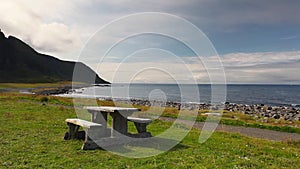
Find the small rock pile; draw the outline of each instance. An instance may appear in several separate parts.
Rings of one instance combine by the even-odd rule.
[[[234,104],[233,104],[227,103],[225,106],[224,110],[230,111],[233,112],[239,112],[255,117],[273,118],[276,119],[283,119],[289,121],[300,121],[300,110],[295,108],[291,106],[268,106],[263,104],[255,105]]]

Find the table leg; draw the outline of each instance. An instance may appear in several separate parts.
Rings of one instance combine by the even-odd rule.
[[[109,113],[105,112],[99,112],[101,113],[94,111],[96,112],[91,112],[92,116],[92,117],[91,121],[102,125],[103,131],[104,132],[106,133],[104,135],[108,137],[108,135],[109,137],[111,133],[110,132],[106,132],[108,131],[107,122],[107,114]]]
[[[112,124],[113,129],[112,132],[112,136],[116,137],[119,136],[125,135],[129,134],[127,133],[128,131],[127,118],[123,117],[119,112],[113,112],[115,113],[111,113],[112,119],[113,119]]]
[[[92,117],[91,121],[102,125],[102,127],[107,128],[107,112],[103,112],[99,113],[95,112],[90,113],[92,114]]]

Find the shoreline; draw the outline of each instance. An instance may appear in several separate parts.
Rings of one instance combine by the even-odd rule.
[[[98,100],[111,101],[121,102],[126,104],[130,104],[142,106],[149,106],[170,107],[175,108],[179,110],[184,109],[188,109],[192,110],[196,109],[201,110],[220,110],[222,109],[226,111],[233,112],[239,112],[251,116],[255,118],[261,118],[266,120],[270,118],[277,120],[296,121],[300,121],[300,109],[296,109],[295,107],[291,106],[271,106],[263,104],[254,104],[250,105],[246,104],[239,104],[226,102],[222,104],[213,105],[209,103],[182,103],[169,101],[165,102],[157,101],[152,101],[141,99],[130,99],[120,98],[114,99],[106,97],[97,97]]]
[[[149,106],[170,107],[178,109],[178,110],[183,109],[187,109],[194,110],[192,109],[205,110],[220,110],[222,109],[226,111],[233,112],[239,112],[246,115],[251,116],[258,119],[266,120],[270,119],[292,121],[300,121],[300,109],[299,105],[268,105],[263,103],[259,104],[249,104],[231,103],[227,102],[214,105],[212,105],[209,103],[196,103],[184,102],[184,103],[173,101],[166,101],[166,102],[154,100],[155,101],[150,101],[145,99],[133,98],[112,98],[109,96],[102,96],[98,97],[95,97],[99,100],[121,102],[127,104],[137,105],[142,106]],[[85,96],[75,91],[87,87],[91,87],[94,85],[84,85],[76,85],[75,87],[71,85],[66,85],[59,87],[47,89],[48,88],[42,88],[28,89],[32,94],[41,95],[50,95],[62,97],[77,97],[79,96],[89,98],[89,96]],[[37,92],[32,92],[36,89],[40,90]],[[70,95],[74,93],[76,95]]]

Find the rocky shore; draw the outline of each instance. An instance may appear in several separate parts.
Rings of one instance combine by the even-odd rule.
[[[238,104],[226,102],[225,104],[212,105],[208,103],[186,103],[172,102],[170,101],[166,102],[156,101],[152,101],[140,99],[113,99],[113,102],[114,101],[121,102],[129,104],[144,106],[153,106],[168,107],[172,107],[178,109],[178,110],[183,109],[187,109],[192,110],[196,109],[201,110],[218,110],[223,109],[230,112],[239,112],[256,118],[263,119],[268,120],[266,119],[272,118],[278,120],[282,119],[288,121],[300,121],[300,109],[296,109],[295,107],[291,106],[270,106],[262,104],[249,105],[245,104]],[[104,100],[112,100],[111,98],[99,98],[97,99]]]
[[[32,93],[39,95],[54,95],[63,94],[71,92],[72,88],[72,86],[66,86],[62,87],[48,89],[44,89],[38,90],[37,91],[33,90]]]
[[[64,85],[60,87],[46,87],[38,88],[30,90],[31,93],[39,95],[54,95],[65,94],[74,93],[75,91],[75,90],[84,88],[93,86],[94,85],[82,84],[77,84],[75,85]]]
[[[289,121],[300,121],[300,109],[296,109],[295,107],[289,106],[268,106],[263,104],[257,105],[248,105],[236,104],[232,104],[228,103],[230,104],[225,104],[225,110],[230,111],[236,111],[258,118],[262,118],[266,119],[270,118],[277,119],[283,119]]]
[[[34,89],[30,90],[31,93],[39,95],[58,95],[63,94],[78,93],[82,93],[78,91],[85,89],[84,88],[96,86],[99,87],[103,87],[110,86],[110,84],[74,84],[72,85],[64,85],[60,87],[52,88],[42,88]]]

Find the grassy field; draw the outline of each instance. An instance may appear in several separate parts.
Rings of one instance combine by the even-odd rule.
[[[243,114],[239,112],[235,112],[223,111],[222,117],[220,121],[221,124],[231,125],[236,126],[240,126],[257,128],[266,129],[285,132],[296,133],[300,134],[300,121],[288,121],[280,119],[278,120],[273,119],[269,119],[264,121],[261,121],[261,119],[257,119],[248,115]],[[172,118],[177,118],[178,116],[179,111],[175,108],[167,107],[158,107],[150,108],[155,110],[157,111],[149,110],[149,107],[145,106],[140,106],[136,105],[135,107],[140,108],[147,115],[160,116]],[[203,114],[210,112],[210,110],[199,110],[197,118],[196,116],[196,121],[200,122],[204,122],[205,121],[207,116]],[[107,104],[107,102],[102,103],[101,101],[99,104]],[[187,116],[186,119],[189,119],[189,116]]]
[[[37,93],[41,91],[50,90],[54,90],[59,88],[63,88],[67,86],[72,86],[72,85],[81,87],[84,86],[88,86],[88,84],[78,82],[64,81],[65,82],[49,83],[0,83],[0,90],[1,92],[12,93],[18,93],[21,91],[26,92],[30,92]]]
[[[71,82],[61,82],[59,83],[0,83],[0,89],[9,88],[13,89],[28,88],[33,88],[50,87],[60,87],[64,85],[70,85],[73,83]]]
[[[82,143],[81,141],[64,141],[63,136],[67,129],[64,119],[77,116],[72,106],[72,100],[65,98],[49,97],[45,105],[42,104],[43,96],[37,96],[14,94],[0,94],[0,123],[2,124],[0,130],[1,145],[0,154],[0,168],[299,168],[300,160],[300,142],[274,142],[245,137],[238,134],[216,132],[209,140],[202,144],[198,144],[199,130],[191,130],[187,137],[179,144],[168,152],[152,157],[137,159],[122,157],[103,150],[84,151],[80,150]],[[154,135],[166,130],[171,123],[156,120],[149,125],[149,129]],[[107,101],[100,104],[112,104]]]

